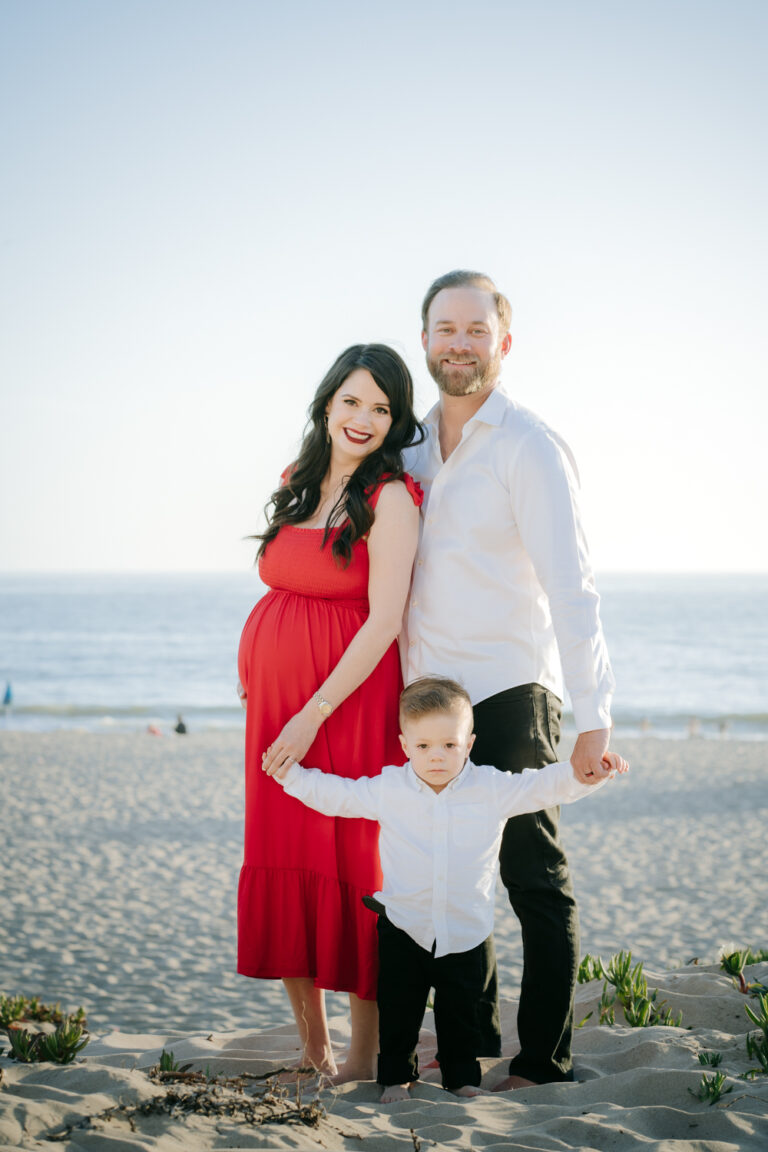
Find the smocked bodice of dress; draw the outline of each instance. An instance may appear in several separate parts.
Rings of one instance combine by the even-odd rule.
[[[354,544],[351,563],[346,567],[335,559],[332,550],[332,536],[322,548],[323,529],[302,528],[285,524],[267,547],[259,562],[259,576],[265,585],[274,590],[322,599],[355,599],[367,603],[369,560],[366,542],[361,539]]]
[[[259,562],[259,577],[269,589],[324,599],[359,600],[367,604],[369,561],[366,539],[358,540],[353,546],[351,563],[346,566],[335,558],[332,551],[333,537],[338,530],[334,528],[322,548],[324,529],[284,525],[267,547]],[[423,496],[420,486],[406,473],[402,478],[417,508],[422,504]],[[369,497],[369,503],[374,510],[385,483],[385,479],[374,488]]]

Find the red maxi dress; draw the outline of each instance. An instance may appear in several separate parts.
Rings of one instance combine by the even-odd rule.
[[[259,978],[312,977],[317,987],[354,993],[362,999],[376,999],[377,957],[376,918],[360,901],[381,887],[377,822],[321,815],[302,804],[261,771],[262,753],[329,675],[367,617],[369,560],[366,540],[356,541],[348,568],[336,564],[329,542],[321,549],[323,530],[286,525],[269,544],[259,563],[259,575],[269,590],[256,605],[245,625],[239,648],[239,676],[247,695],[245,762],[245,846],[238,893],[238,973]],[[325,721],[302,763],[349,778],[378,775],[384,765],[405,762],[398,738],[398,697],[402,685],[397,643],[392,644],[372,673]],[[404,480],[417,507],[423,499],[419,486],[408,475]],[[375,508],[382,484],[368,498]]]

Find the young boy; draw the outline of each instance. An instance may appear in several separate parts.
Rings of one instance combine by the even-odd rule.
[[[472,1096],[480,1093],[478,1005],[483,988],[482,948],[492,932],[499,845],[508,817],[578,800],[628,765],[620,756],[608,752],[593,785],[579,784],[568,761],[514,775],[471,763],[468,756],[474,741],[472,705],[467,692],[457,683],[444,677],[424,677],[407,686],[400,698],[401,745],[409,759],[405,765],[384,767],[379,777],[348,780],[294,763],[269,769],[289,794],[326,815],[367,818],[379,822],[383,887],[371,903],[379,910],[379,978],[378,982],[379,1032],[378,1082],[383,1085],[382,1103],[405,1099],[419,1075],[416,1048],[430,987],[435,989],[434,1010],[443,1086],[458,1095]]]

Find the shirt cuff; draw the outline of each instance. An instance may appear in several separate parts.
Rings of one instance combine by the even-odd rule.
[[[282,779],[278,779],[278,783],[282,785],[287,792],[290,792],[290,787],[293,783],[294,787],[301,779],[304,773],[304,769],[299,764],[294,761],[290,766],[286,774]]]
[[[612,725],[610,712],[612,696],[608,695],[598,700],[587,698],[580,700],[571,700],[575,726],[578,733],[603,729],[610,729]]]

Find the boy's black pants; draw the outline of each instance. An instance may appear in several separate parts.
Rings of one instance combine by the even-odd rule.
[[[481,1003],[487,994],[486,983],[495,973],[495,964],[488,961],[493,952],[493,937],[472,949],[439,957],[418,945],[407,933],[395,927],[383,913],[378,920],[379,960],[378,994],[380,1048],[377,1079],[383,1085],[403,1084],[419,1079],[416,1049],[430,989],[435,988],[434,1011],[443,1086],[449,1090],[480,1083],[481,1071],[477,1056],[481,1051]]]
[[[578,968],[579,936],[578,916],[567,861],[559,841],[559,807],[510,818],[506,824],[500,852],[501,876],[522,929],[524,962],[517,1027],[522,1051],[510,1062],[509,1072],[540,1083],[573,1079],[571,1045],[573,1026],[573,996]],[[503,691],[474,706],[476,740],[472,753],[473,762],[516,773],[556,761],[560,730],[561,703],[554,694],[536,683]],[[482,1008],[488,1040],[483,1048],[490,1047],[497,1005],[487,996]],[[486,966],[495,966],[495,958],[487,955]]]

